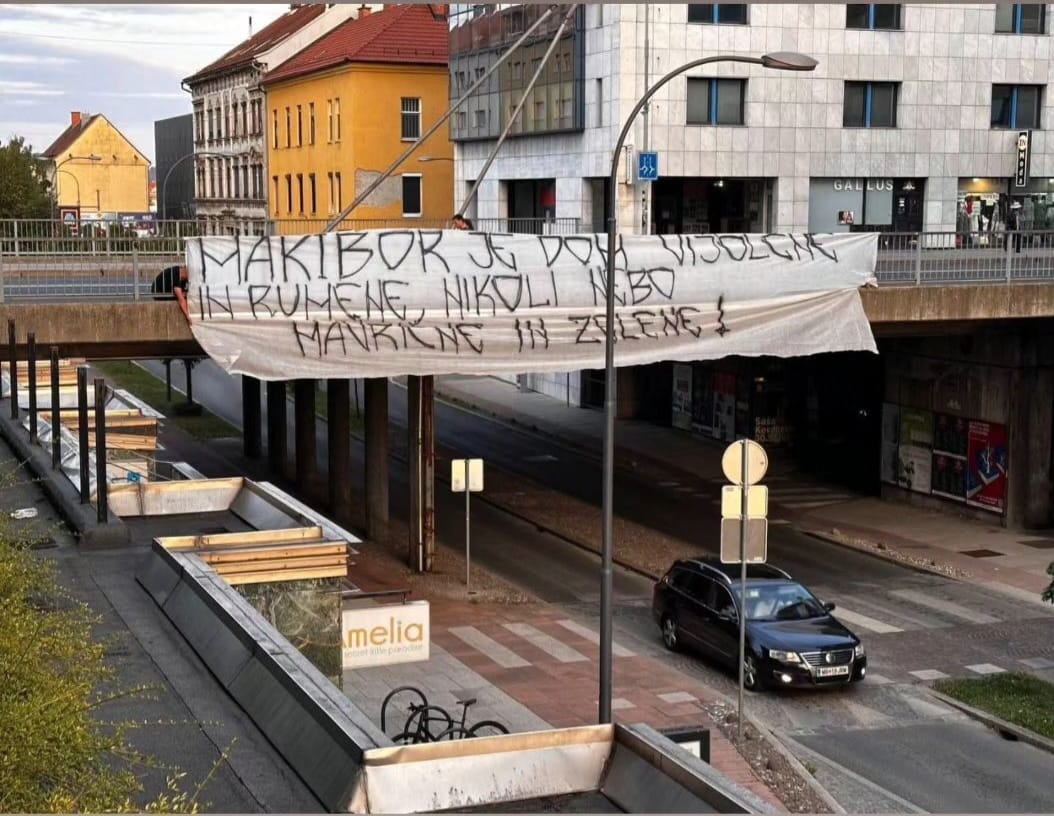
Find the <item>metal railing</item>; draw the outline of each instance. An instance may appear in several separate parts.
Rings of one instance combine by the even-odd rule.
[[[1023,282],[1034,280],[1054,280],[1054,231],[1011,232],[976,233],[940,232],[880,234],[876,276],[881,285],[940,285]]]

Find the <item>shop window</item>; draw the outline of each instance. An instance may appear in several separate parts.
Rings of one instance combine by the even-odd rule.
[[[402,211],[404,217],[419,216],[422,214],[422,191],[421,189],[422,179],[420,175],[408,175],[404,174],[402,177]]]
[[[401,140],[416,140],[420,137],[421,129],[421,98],[405,98],[401,99]]]
[[[1038,129],[1040,125],[1040,114],[1042,86],[1034,85],[1011,85],[997,84],[992,86],[991,128],[1027,128]]]
[[[901,26],[901,4],[846,4],[846,27],[853,29],[884,30],[899,30]]]
[[[746,80],[738,79],[721,79],[689,78],[687,82],[687,125],[744,125],[744,106],[746,86]]]
[[[843,127],[891,128],[896,127],[896,116],[898,89],[897,83],[879,82],[852,82],[846,81],[845,85],[843,109]]]
[[[744,25],[748,24],[747,11],[747,4],[708,4],[688,3],[688,23],[718,24],[735,24]]]
[[[1023,34],[1045,34],[1046,4],[1005,4],[999,3],[996,7],[995,33]]]

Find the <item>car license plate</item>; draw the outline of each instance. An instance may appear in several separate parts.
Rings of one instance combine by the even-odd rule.
[[[849,675],[850,668],[847,664],[843,666],[821,667],[817,668],[817,676],[821,677],[825,677],[845,675]]]

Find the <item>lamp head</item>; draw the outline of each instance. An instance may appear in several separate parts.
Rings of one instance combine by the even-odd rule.
[[[762,65],[769,68],[793,71],[813,71],[818,64],[817,60],[809,56],[794,52],[775,52],[761,56]]]

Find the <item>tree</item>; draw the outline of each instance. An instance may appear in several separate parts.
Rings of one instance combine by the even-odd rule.
[[[1048,567],[1046,571],[1052,578],[1050,585],[1043,591],[1042,599],[1048,602],[1054,604],[1054,561]]]
[[[6,146],[0,146],[0,218],[50,218],[52,208],[50,186],[45,169],[45,162],[35,157],[30,146],[26,144],[23,137],[12,137]]]

